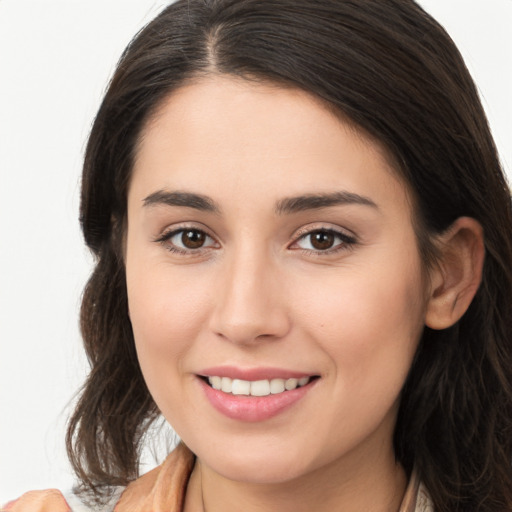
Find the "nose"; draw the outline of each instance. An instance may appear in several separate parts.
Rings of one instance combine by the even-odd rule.
[[[270,258],[262,255],[240,251],[224,263],[220,276],[215,297],[216,302],[211,317],[210,329],[217,335],[237,344],[251,344],[256,341],[269,340],[275,340],[284,337],[290,329],[291,324],[286,305],[285,290],[282,285],[282,274]]]

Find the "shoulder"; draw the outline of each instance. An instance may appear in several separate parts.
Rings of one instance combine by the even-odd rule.
[[[181,442],[171,453],[162,464],[131,483],[126,487],[119,487],[112,490],[112,494],[106,504],[100,508],[87,506],[74,493],[63,493],[56,489],[29,492],[17,499],[0,508],[0,512],[117,512],[176,511],[181,509],[189,477],[195,461],[195,457]]]
[[[8,503],[0,508],[0,512],[101,512],[112,512],[124,488],[117,488],[104,506],[100,507],[97,506],[91,507],[82,502],[79,497],[72,493],[63,493],[56,489],[40,490],[27,492],[17,499]]]
[[[72,510],[61,492],[56,489],[48,489],[50,490],[38,491],[31,491],[24,494],[19,498],[6,504],[1,508],[1,512],[72,512]]]
[[[128,485],[122,494],[114,512],[151,512],[164,511],[173,512],[182,510],[188,480],[195,462],[195,457],[184,444],[180,443],[170,454],[162,464]]]

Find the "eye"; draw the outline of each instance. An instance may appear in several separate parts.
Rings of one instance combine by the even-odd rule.
[[[215,240],[205,232],[201,230],[193,228],[179,228],[181,229],[176,229],[164,234],[164,235],[155,241],[162,243],[168,250],[175,252],[184,253],[198,250],[216,246]]]
[[[307,251],[328,253],[347,248],[356,243],[355,238],[344,233],[331,229],[317,229],[308,232],[300,237],[294,244],[299,248]]]

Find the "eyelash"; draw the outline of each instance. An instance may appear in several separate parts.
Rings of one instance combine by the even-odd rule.
[[[200,247],[196,249],[183,249],[173,244],[168,243],[173,237],[181,233],[183,237],[184,232],[192,232],[200,234],[212,240],[215,239],[211,236],[204,230],[193,227],[182,226],[182,227],[173,229],[169,231],[165,232],[154,241],[159,243],[165,247],[170,252],[186,256],[190,256],[195,255],[201,251],[209,247]]]
[[[316,234],[331,235],[335,237],[339,240],[339,243],[333,247],[325,250],[315,249],[309,249],[299,248],[303,254],[309,255],[320,256],[336,254],[336,253],[352,249],[357,242],[357,240],[354,236],[332,228],[321,228],[310,229],[298,234],[296,240],[292,243],[294,245],[303,240]]]
[[[342,251],[351,249],[357,242],[356,238],[343,232],[330,228],[323,228],[322,227],[303,231],[298,233],[295,240],[291,246],[298,244],[300,241],[319,233],[326,235],[331,235],[337,238],[340,242],[332,248],[328,248],[324,250],[299,248],[292,250],[300,250],[303,254],[319,256],[335,254]],[[182,226],[164,233],[154,240],[165,247],[170,252],[186,256],[196,255],[200,252],[211,247],[200,247],[196,249],[183,249],[173,244],[168,243],[175,235],[183,234],[188,231],[205,236],[215,242],[214,238],[204,230],[193,227]]]

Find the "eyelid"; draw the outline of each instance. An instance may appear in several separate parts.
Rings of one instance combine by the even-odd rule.
[[[210,231],[207,227],[200,223],[193,222],[189,222],[185,221],[185,222],[173,224],[165,227],[160,232],[154,239],[155,242],[160,241],[167,238],[171,235],[181,231],[188,230],[195,230],[203,232],[214,239],[215,237]]]
[[[199,226],[195,223],[186,223],[170,225],[152,240],[156,243],[159,243],[172,252],[176,252],[185,255],[193,255],[203,251],[218,247],[219,243],[216,237],[211,233],[209,229],[201,225]],[[187,230],[200,232],[205,234],[209,238],[213,240],[214,244],[204,247],[200,247],[196,249],[184,249],[178,246],[169,243],[170,239],[171,239],[178,234]]]
[[[336,252],[342,249],[348,249],[359,241],[356,236],[351,230],[330,224],[310,224],[300,228],[292,235],[293,240],[288,246],[289,249],[298,250],[319,255],[325,255]],[[154,242],[162,244],[169,250],[187,255],[192,255],[204,251],[219,247],[219,243],[216,236],[212,234],[206,226],[200,225],[193,222],[189,223],[186,222],[181,224],[175,224],[167,227],[158,235],[154,238]],[[203,233],[214,242],[213,244],[195,249],[188,248],[184,249],[174,244],[169,244],[169,240],[178,234],[187,230],[191,230]],[[338,237],[342,241],[335,246],[331,248],[323,250],[319,249],[307,249],[299,247],[292,247],[297,245],[299,241],[317,232],[323,232],[332,234]]]
[[[355,243],[357,240],[357,236],[351,231],[345,228],[335,225],[328,223],[311,223],[302,227],[293,233],[292,237],[294,241],[295,241],[304,236],[318,231],[323,231],[338,234],[343,237],[351,239]]]
[[[318,255],[326,255],[340,251],[340,250],[349,249],[359,242],[354,233],[344,228],[337,226],[323,224],[311,225],[311,224],[301,228],[293,234],[293,241],[289,246],[290,249],[297,250],[301,250],[307,253]],[[307,249],[299,247],[295,248],[293,246],[298,244],[299,241],[317,232],[323,232],[332,234],[338,237],[342,242],[331,248],[325,250],[315,249]]]

